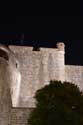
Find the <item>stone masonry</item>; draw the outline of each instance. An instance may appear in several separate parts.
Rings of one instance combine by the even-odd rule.
[[[83,79],[83,66],[77,66],[69,65],[65,65],[65,60],[64,56],[65,52],[65,47],[64,43],[60,42],[58,43],[57,44],[57,48],[41,48],[37,50],[33,49],[33,47],[23,46],[10,46],[0,45],[0,125],[27,125],[29,114],[35,106],[36,101],[34,98],[35,93],[36,91],[44,86],[49,83],[50,80],[55,80],[68,81],[73,83],[79,86],[80,89],[83,90],[83,83],[82,85]]]

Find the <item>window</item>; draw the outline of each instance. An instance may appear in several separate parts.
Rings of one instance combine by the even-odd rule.
[[[16,69],[18,65],[16,61]]]

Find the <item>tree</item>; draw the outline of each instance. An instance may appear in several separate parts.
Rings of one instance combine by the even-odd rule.
[[[28,120],[28,124],[31,125],[62,125],[83,125],[83,94],[76,85],[73,84],[68,82],[61,83],[60,81],[50,81],[50,84],[45,86],[45,87],[37,91],[35,97],[37,101],[36,104],[36,108],[32,111]]]

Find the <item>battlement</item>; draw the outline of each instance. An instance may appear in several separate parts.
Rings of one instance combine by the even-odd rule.
[[[58,43],[60,42],[58,42],[56,45],[56,48],[46,48],[36,47],[38,48],[27,46],[16,46],[12,45],[14,46],[9,46],[10,49],[14,51],[12,52],[16,52],[14,53],[18,52],[21,53],[19,52],[23,53],[28,51],[32,52],[31,51],[37,52],[36,51],[39,53],[41,52],[39,51],[51,52],[64,51],[65,46],[63,42]]]

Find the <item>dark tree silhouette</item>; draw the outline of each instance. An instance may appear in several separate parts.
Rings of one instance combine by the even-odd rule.
[[[37,101],[36,106],[36,108],[32,111],[28,120],[28,124],[31,125],[83,125],[83,94],[76,85],[73,84],[68,82],[61,83],[60,81],[50,81],[50,84],[45,86],[45,87],[37,91],[35,97]]]

